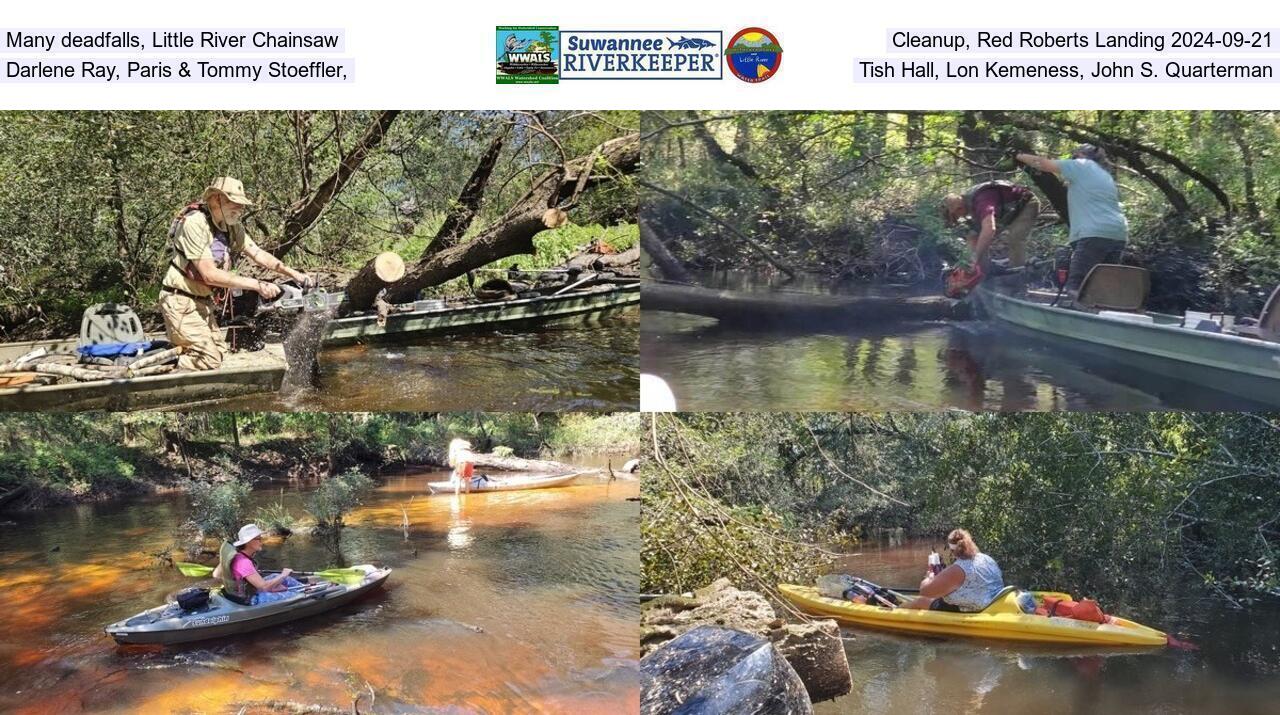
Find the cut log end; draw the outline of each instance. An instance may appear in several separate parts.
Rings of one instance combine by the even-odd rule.
[[[543,213],[542,220],[544,225],[549,229],[555,229],[567,224],[569,220],[566,212],[557,208],[550,208]]]
[[[381,253],[374,259],[373,268],[376,276],[385,283],[391,283],[400,280],[405,275],[406,267],[403,258],[396,253],[388,251]]]

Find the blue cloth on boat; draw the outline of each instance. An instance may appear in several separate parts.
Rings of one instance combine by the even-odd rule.
[[[137,355],[152,349],[153,341],[142,341],[140,342],[118,343],[104,343],[82,346],[77,349],[82,356],[91,357],[103,357],[110,358],[122,355]]]
[[[253,605],[259,605],[280,601],[295,597],[297,594],[297,589],[306,585],[291,576],[290,576],[283,581],[283,585],[288,589],[294,589],[284,591],[268,592],[258,591],[253,598]]]

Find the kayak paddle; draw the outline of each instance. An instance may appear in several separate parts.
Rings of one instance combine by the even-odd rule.
[[[332,581],[350,581],[357,578],[362,579],[366,574],[362,569],[354,568],[334,568],[321,571],[311,572],[294,572],[295,574],[304,576],[309,575]],[[175,564],[183,576],[200,578],[212,576],[213,567],[187,562],[176,562]]]

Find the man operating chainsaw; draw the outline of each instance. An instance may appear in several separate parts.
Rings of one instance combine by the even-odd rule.
[[[990,248],[997,236],[1002,236],[1007,247],[1009,268],[1022,267],[1026,261],[1026,241],[1033,227],[1040,208],[1038,200],[1028,188],[1005,181],[989,181],[973,186],[963,194],[949,194],[942,200],[942,212],[945,223],[951,228],[968,219],[976,230],[966,238],[973,262],[964,276],[955,276],[953,280],[970,280],[974,285],[993,271],[989,256]]]
[[[236,275],[231,272],[237,256],[242,255],[262,267],[309,287],[315,283],[309,274],[287,267],[284,262],[258,247],[247,235],[241,219],[250,203],[240,180],[221,176],[213,181],[200,199],[177,211],[168,233],[173,256],[164,277],[159,302],[170,343],[184,348],[177,368],[188,370],[213,370],[221,366],[227,347],[218,325],[215,289],[239,289],[257,292],[263,300],[272,300],[282,292],[277,284]]]

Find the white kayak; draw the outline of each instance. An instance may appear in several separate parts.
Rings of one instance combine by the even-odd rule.
[[[559,475],[498,477],[479,475],[472,478],[471,492],[505,491],[533,489],[563,486],[572,481],[585,472],[575,472]],[[453,482],[449,481],[428,482],[429,489],[434,493],[453,492],[455,488]]]

